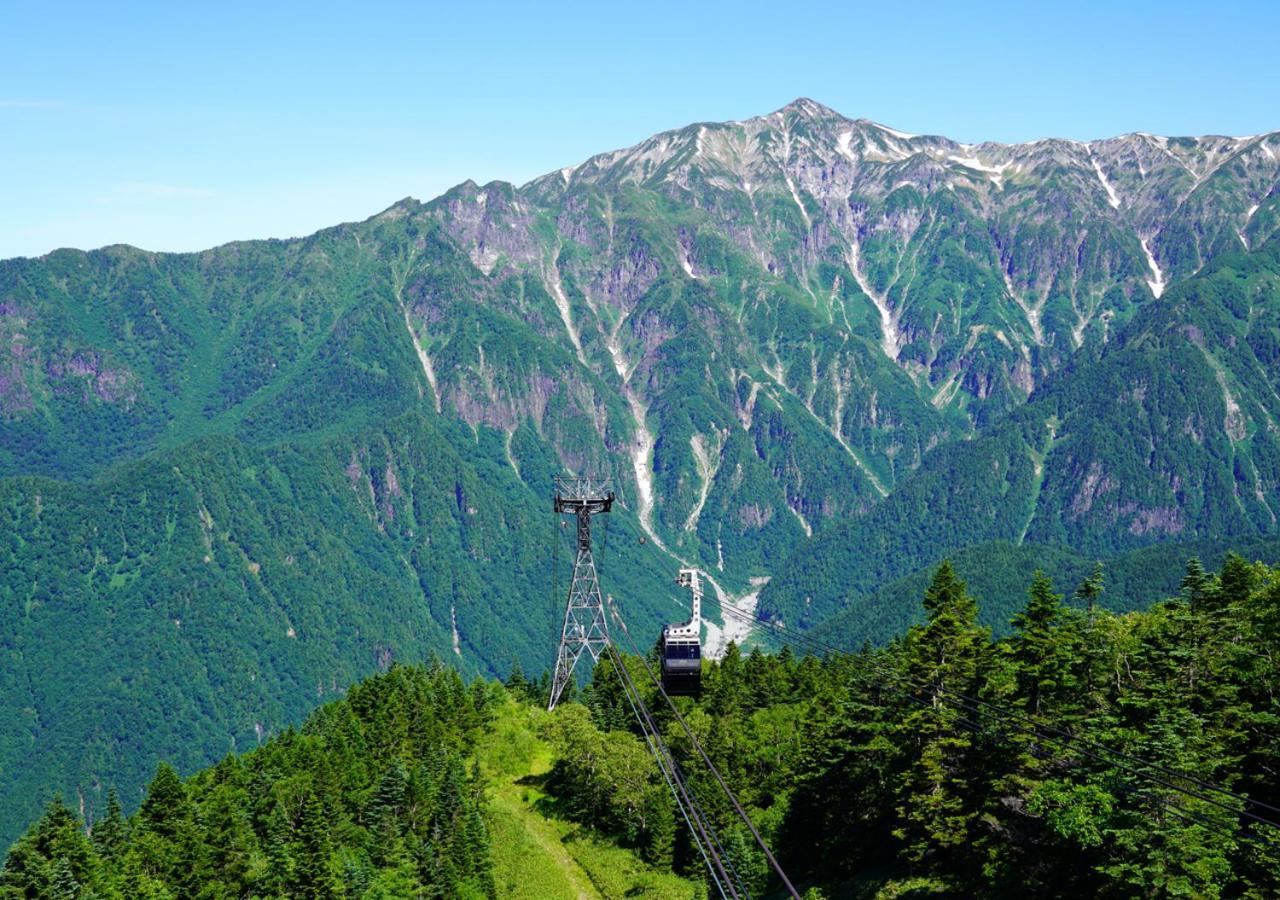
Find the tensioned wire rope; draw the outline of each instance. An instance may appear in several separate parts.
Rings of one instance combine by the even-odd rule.
[[[750,895],[738,877],[731,858],[724,851],[707,816],[684,779],[659,730],[633,681],[622,657],[611,641],[608,646],[626,696],[650,748],[669,786],[694,839],[722,896],[738,898],[740,889],[749,900]],[[717,876],[717,870],[724,880]]]
[[[610,603],[611,612],[659,693],[663,697],[675,718],[739,817],[744,823],[774,871],[790,895],[797,900],[800,896],[734,793],[729,787],[674,703],[668,695],[645,657],[639,650],[617,608],[616,603]]]
[[[717,874],[717,869],[722,868],[718,859],[714,865],[700,834],[700,824],[696,828],[690,814],[697,816],[686,808],[686,800],[675,784],[667,768],[666,761],[656,745],[646,724],[640,713],[632,696],[630,689],[624,681],[623,686],[624,693],[641,729],[650,752],[656,759],[660,772],[670,791],[678,809],[689,828],[691,838],[702,856],[722,898],[727,897],[726,889]],[[615,665],[622,665],[619,659],[615,656]]]

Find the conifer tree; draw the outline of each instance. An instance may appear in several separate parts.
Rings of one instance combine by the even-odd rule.
[[[524,673],[518,657],[513,657],[510,673],[505,682],[505,686],[514,696],[523,701],[528,697],[530,684]]]
[[[973,788],[965,763],[972,744],[969,733],[959,724],[960,714],[946,699],[958,693],[973,696],[987,637],[975,624],[977,606],[948,561],[942,562],[923,598],[928,623],[913,627],[906,641],[907,671],[912,688],[922,705],[912,704],[899,724],[899,738],[915,745],[916,754],[900,785],[897,812],[899,824],[894,833],[903,843],[904,858],[910,863],[941,874],[959,867],[966,845],[971,841]]]
[[[1199,611],[1206,599],[1211,587],[1211,581],[1198,557],[1192,557],[1187,562],[1184,576],[1180,584],[1180,592],[1182,597],[1188,604],[1193,611]]]
[[[176,771],[164,761],[157,766],[156,773],[148,788],[147,796],[142,805],[140,818],[147,828],[156,834],[169,839],[175,838],[189,811],[186,791]]]
[[[77,900],[81,895],[81,886],[73,874],[70,865],[65,857],[59,857],[54,862],[50,880],[48,896],[51,900]]]
[[[107,861],[116,861],[123,850],[127,837],[126,827],[121,806],[114,787],[108,790],[107,809],[104,819],[94,824],[91,834],[94,845],[100,857]]]
[[[1099,621],[1098,601],[1105,588],[1102,562],[1095,562],[1092,572],[1075,590],[1073,597],[1084,605],[1083,619],[1079,619],[1079,614],[1068,616],[1070,625],[1063,636],[1077,644],[1075,656],[1075,680],[1080,691],[1079,714],[1085,715],[1096,706],[1095,702],[1105,653]]]
[[[272,895],[281,895],[285,893],[292,882],[293,862],[290,846],[290,828],[283,811],[278,804],[273,804],[266,818],[266,835],[264,849],[267,863],[264,884]]]
[[[1064,656],[1064,648],[1056,631],[1062,614],[1061,597],[1053,593],[1051,582],[1042,571],[1036,570],[1030,589],[1028,603],[1012,620],[1015,632],[1012,642],[1018,697],[1032,715],[1038,715],[1047,696],[1060,696],[1070,689],[1070,676]]]
[[[293,892],[298,896],[312,900],[329,900],[338,896],[340,889],[340,883],[333,869],[332,854],[333,850],[327,814],[320,798],[313,792],[309,792],[304,800],[299,819],[296,842],[297,850],[292,882]]]
[[[1218,581],[1218,590],[1214,592],[1213,603],[1215,609],[1228,613],[1234,612],[1238,616],[1245,611],[1253,591],[1256,577],[1253,567],[1242,557],[1236,553],[1231,552],[1226,555]]]

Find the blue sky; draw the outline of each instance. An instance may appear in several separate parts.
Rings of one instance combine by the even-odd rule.
[[[1265,2],[874,4],[686,3],[602,4],[393,3],[280,5],[224,3],[198,10],[179,4],[4,4],[0,23],[0,258],[122,242],[157,250],[193,250],[240,238],[287,237],[370,215],[408,194],[425,200],[466,179],[522,181],[669,128],[765,113],[806,95],[851,116],[963,140],[1026,140],[1050,135],[1086,139],[1138,130],[1168,134],[1249,134],[1280,129],[1280,95],[1273,68],[1280,4]]]

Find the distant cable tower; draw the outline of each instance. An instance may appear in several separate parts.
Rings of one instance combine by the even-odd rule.
[[[610,642],[601,591],[591,548],[591,515],[609,512],[615,496],[607,478],[577,477],[556,477],[555,511],[560,514],[573,514],[576,518],[577,549],[572,581],[569,589],[562,633],[550,696],[548,709],[554,709],[571,677],[576,664],[585,649],[596,662]]]

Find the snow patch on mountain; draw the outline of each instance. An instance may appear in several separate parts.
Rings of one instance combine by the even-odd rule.
[[[1098,160],[1091,155],[1090,159],[1098,178],[1106,192],[1109,204],[1114,208],[1119,208],[1121,204],[1118,196],[1114,188],[1106,176]]]
[[[905,140],[910,140],[919,137],[919,135],[903,132],[883,125],[877,124],[877,127],[881,130],[898,138]]]
[[[856,157],[851,148],[851,143],[853,135],[852,131],[844,131],[838,136],[837,143],[837,151],[842,155],[851,161],[856,161]]]
[[[1166,286],[1165,278],[1151,250],[1147,239],[1141,239],[1141,245],[1153,275],[1147,282],[1153,294],[1157,299],[1161,296]]]
[[[1010,161],[994,166],[989,165],[974,156],[966,156],[948,155],[947,160],[967,168],[987,173],[990,178],[998,187],[1002,184],[1004,173],[1013,165]]]

